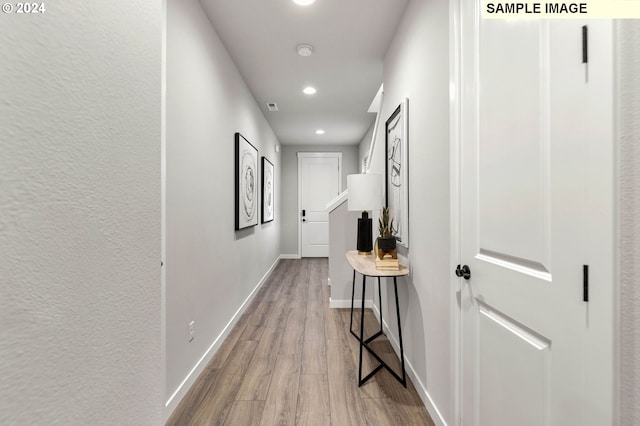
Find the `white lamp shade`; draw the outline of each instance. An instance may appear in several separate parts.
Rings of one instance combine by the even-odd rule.
[[[383,208],[382,185],[382,175],[378,174],[353,174],[347,176],[348,202],[348,210],[353,211],[358,211],[377,210]]]

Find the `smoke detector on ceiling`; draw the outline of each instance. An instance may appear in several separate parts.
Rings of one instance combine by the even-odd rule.
[[[297,47],[297,51],[300,56],[306,57],[310,56],[313,52],[313,47],[310,45],[306,44],[302,44],[298,46]]]

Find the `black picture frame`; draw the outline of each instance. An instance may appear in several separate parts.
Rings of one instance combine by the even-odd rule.
[[[409,205],[408,194],[408,99],[405,98],[385,122],[385,203],[394,221],[397,231],[396,238],[398,243],[408,248],[408,228],[409,224],[408,209]]]
[[[275,216],[275,187],[274,183],[275,175],[274,165],[264,156],[262,156],[261,172],[261,219],[262,223],[267,223],[273,221]]]
[[[245,138],[238,132],[235,135],[235,230],[239,230],[258,225],[258,150]]]

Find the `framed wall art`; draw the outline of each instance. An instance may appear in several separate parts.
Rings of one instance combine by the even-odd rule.
[[[405,247],[409,248],[408,233],[409,218],[408,179],[408,99],[405,98],[385,123],[385,182],[386,204],[396,225],[397,231],[396,238],[399,243]]]
[[[258,172],[257,168],[258,164],[258,150],[247,140],[239,133],[235,133],[235,229],[239,230],[253,226],[258,225],[258,180]]]
[[[274,220],[274,166],[264,155],[262,158],[262,168],[261,191],[262,197],[261,220],[263,224]]]

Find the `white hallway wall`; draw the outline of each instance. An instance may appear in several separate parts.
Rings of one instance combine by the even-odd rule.
[[[280,255],[281,208],[281,167],[280,154],[275,152],[276,138],[219,38],[197,1],[167,0],[167,218],[166,307],[166,401],[178,390],[166,413],[173,409],[215,350],[209,350],[239,309]],[[276,209],[274,222],[234,232],[234,132],[240,132],[265,156],[274,164],[276,173]],[[195,339],[188,343],[188,324],[195,320]]]
[[[619,151],[620,171],[620,256],[619,269],[621,277],[620,308],[620,392],[619,403],[621,426],[640,425],[640,336],[640,291],[637,278],[640,274],[640,80],[640,20],[621,20],[618,24],[618,75],[620,82],[618,103],[620,126],[620,147]]]
[[[437,424],[453,424],[450,373],[452,355],[450,349],[450,266],[449,135],[449,53],[448,49],[449,27],[449,6],[447,0],[412,0],[408,5],[397,32],[385,56],[384,67],[384,102],[370,171],[384,174],[385,140],[384,123],[405,97],[409,99],[409,213],[410,222],[409,250],[399,250],[410,259],[411,274],[409,279],[401,279],[398,284],[406,358],[416,372],[419,383],[413,383],[432,401],[427,404]],[[392,334],[397,335],[392,284],[383,293],[385,308],[383,315],[390,323]]]
[[[0,235],[0,425],[33,425],[157,425],[162,423],[161,303],[160,280],[160,178],[162,11],[160,1],[45,2],[46,12],[40,15],[1,14],[0,21]]]

